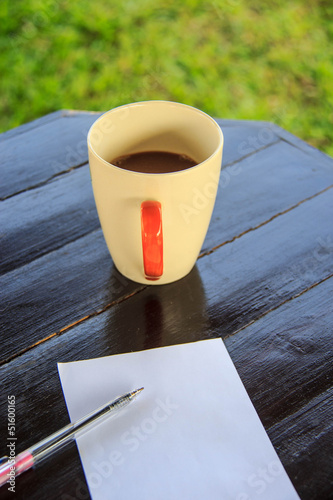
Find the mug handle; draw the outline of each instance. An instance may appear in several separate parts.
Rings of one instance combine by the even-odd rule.
[[[162,210],[161,203],[157,201],[148,200],[141,203],[141,231],[142,239],[143,259],[144,271],[146,279],[151,280],[157,280],[163,275],[163,244],[162,221]]]

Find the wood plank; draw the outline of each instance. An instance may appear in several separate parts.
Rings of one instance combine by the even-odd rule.
[[[278,214],[288,210],[302,201],[333,185],[333,159],[328,163],[314,163],[312,157],[288,144],[281,142],[270,146],[263,150],[222,171],[220,177],[218,194],[209,229],[201,252],[208,251],[224,241],[230,240],[243,232],[256,227]],[[194,198],[193,208],[200,208],[200,204],[205,202],[205,186],[202,189],[203,199]]]
[[[253,403],[283,464],[294,483],[302,499],[327,499],[333,490],[333,462],[328,458],[332,456],[333,418],[333,357],[332,334],[333,312],[332,306],[333,286],[333,277],[296,298],[284,304],[241,331],[224,341]]]
[[[13,270],[63,246],[99,228],[100,225],[93,196],[89,169],[87,165],[81,168],[69,172],[65,175],[56,178],[42,187],[24,192],[19,195],[2,202],[2,209],[0,213],[0,223],[1,230],[0,249],[1,258],[0,267],[0,275]]]
[[[219,183],[219,190],[211,223],[202,251],[204,252],[264,222],[275,215],[284,211],[333,184],[333,169],[326,165],[314,165],[310,157],[286,143],[281,143],[273,145],[222,170]],[[10,271],[93,231],[99,227],[99,223],[92,192],[88,164],[80,168],[58,177],[41,187],[22,193],[3,202],[0,217],[1,236],[0,243],[0,274]],[[203,186],[202,195],[193,197],[193,211],[189,217],[193,217],[205,201],[205,191]]]
[[[288,143],[293,145],[298,149],[303,151],[312,157],[317,162],[330,164],[332,157],[323,152],[286,130],[275,124],[271,128],[274,133],[279,137]]]
[[[198,267],[209,301],[212,328],[216,317],[216,324],[225,323],[225,333],[231,333],[266,311],[315,283],[327,277],[332,271],[333,252],[330,242],[332,231],[333,199],[331,192],[327,191],[255,230],[248,233],[199,260]],[[3,309],[1,349],[2,360],[61,330],[71,324],[108,307],[122,297],[140,291],[144,286],[137,285],[122,277],[115,271],[105,245],[101,231],[97,231],[4,276],[0,280]],[[131,301],[131,311],[126,313],[140,321],[140,312],[134,313],[135,301]],[[179,282],[168,286],[176,292],[180,287]],[[121,320],[121,325],[126,324],[126,317]]]
[[[323,475],[320,453],[327,450],[327,421],[332,422],[333,408],[332,399],[324,399],[325,407],[319,415],[316,404],[320,401],[323,380],[327,367],[332,374],[332,364],[329,360],[329,350],[332,362],[331,330],[333,310],[328,306],[333,289],[333,279],[330,279],[283,305],[235,335],[226,339],[225,343],[254,404],[279,454],[303,500],[322,500],[326,496],[320,496],[324,486],[320,481]],[[68,418],[55,363],[88,358],[215,337],[219,334],[224,335],[224,322],[212,329],[209,307],[200,273],[196,271],[176,285],[150,288],[107,311],[42,344],[2,367],[0,371],[2,394],[15,394],[20,414],[19,439],[21,450],[67,422]],[[46,463],[36,470],[21,477],[20,482],[31,499],[40,498],[40,488],[53,485],[52,490],[66,492],[74,497],[79,483],[73,484],[73,477],[83,478],[79,463],[74,450],[67,450],[54,474],[50,470],[55,464]],[[0,435],[6,434],[6,402],[3,397],[0,401]],[[290,389],[299,395],[298,399],[287,396]],[[318,432],[307,432],[313,422]],[[329,470],[330,464],[326,459],[324,474]],[[297,418],[298,412],[303,413],[303,419]],[[296,455],[296,449],[302,449],[303,453]],[[313,383],[317,383],[317,391],[313,390]],[[73,457],[73,471],[69,473]],[[311,460],[306,459],[311,449]],[[325,364],[320,371],[321,361]]]
[[[289,211],[257,229],[246,234],[212,253],[209,259],[200,259],[199,268],[207,283],[205,287],[212,313],[211,321],[214,328],[214,315],[219,326],[225,320],[224,335],[231,334],[273,307],[330,275],[332,271],[333,255],[332,236],[333,198],[331,189]]]
[[[17,135],[13,132],[0,135],[0,152],[2,176],[2,181],[0,187],[0,199],[4,199],[25,190],[30,189],[48,181],[58,175],[78,166],[88,162],[88,157],[86,141],[87,133],[91,125],[102,113],[73,112],[59,114],[49,120],[45,116],[40,125],[27,127],[22,130],[17,129]],[[264,147],[278,140],[278,138],[273,132],[262,141],[256,136],[257,130],[256,126],[249,127],[239,122],[239,126],[224,129],[226,143],[224,164],[238,159],[244,156],[243,150],[247,145],[253,135],[260,147]]]
[[[301,411],[303,407],[333,386],[333,357],[332,334],[333,310],[331,306],[333,293],[333,277],[323,282],[292,300],[288,301],[235,334],[226,338],[225,343],[253,403],[257,409],[266,428],[274,428],[278,421],[287,418],[292,407],[294,412]]]
[[[42,126],[34,127],[0,141],[1,174],[0,199],[4,199],[15,194],[39,185],[70,169],[88,162],[87,153],[86,136],[91,125],[99,117],[98,113],[81,113],[61,116],[54,120],[44,122]]]
[[[25,348],[52,334],[62,328],[102,309],[120,298],[139,290],[142,286],[125,279],[115,270],[104,241],[102,231],[98,230],[63,247],[59,250],[46,255],[21,268],[5,274],[0,278],[1,296],[1,301],[3,309],[2,324],[1,354],[6,356],[13,352],[13,346]],[[24,340],[23,345],[20,339],[21,335]]]
[[[255,136],[250,138],[250,134],[249,133],[248,146],[252,142],[258,141],[263,144],[267,139],[271,133],[278,137],[287,143],[308,154],[317,162],[330,164],[333,158],[293,134],[274,123],[265,121],[242,120],[241,123],[248,127],[252,127],[252,130],[257,129]],[[227,119],[215,119],[221,127],[232,127],[239,123],[239,120]]]
[[[333,390],[331,386],[327,391],[312,400],[304,407],[290,415],[270,429],[268,433],[282,460],[290,477],[297,477],[297,488],[302,499],[306,500],[319,499],[328,499],[332,497],[333,485],[333,464],[332,460],[333,448],[333,409],[332,405],[333,395]]]
[[[262,122],[252,122],[240,120],[228,120],[216,119],[224,135],[223,158],[222,162],[223,168],[230,166],[241,159],[251,155],[279,141],[279,137],[273,129],[273,128]]]
[[[0,142],[4,141],[12,137],[15,137],[20,134],[30,130],[44,125],[44,124],[57,119],[67,114],[67,110],[57,110],[59,111],[52,112],[48,114],[8,130],[0,134]]]

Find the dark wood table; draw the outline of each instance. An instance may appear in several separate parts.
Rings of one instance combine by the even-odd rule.
[[[301,499],[309,500],[333,498],[333,355],[332,336],[333,314],[332,302],[333,282],[333,160],[282,129],[269,123],[226,120],[218,120],[226,138],[217,200],[210,227],[196,266],[186,278],[168,286],[144,286],[125,279],[115,269],[103,238],[93,198],[87,161],[86,134],[99,113],[59,111],[0,135],[1,163],[1,274],[0,279],[1,301],[1,453],[6,453],[8,396],[15,395],[17,453],[68,423],[69,419],[57,371],[57,363],[115,354],[217,337],[222,338],[266,430]],[[16,499],[42,499],[81,500],[90,499],[77,450],[74,443],[57,456],[16,479]],[[5,485],[1,490],[1,499],[14,498]]]

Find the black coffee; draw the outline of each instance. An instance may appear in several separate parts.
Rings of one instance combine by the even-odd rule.
[[[124,169],[137,172],[146,173],[169,173],[184,170],[197,165],[197,162],[185,155],[161,151],[148,151],[144,152],[136,153],[120,156],[112,160],[110,163]]]

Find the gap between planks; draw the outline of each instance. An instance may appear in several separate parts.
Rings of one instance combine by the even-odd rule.
[[[0,366],[1,366],[10,362],[14,359],[22,355],[36,347],[57,336],[60,336],[68,330],[80,324],[87,320],[99,315],[103,313],[110,308],[118,304],[119,304],[146,289],[148,287],[145,285],[131,293],[125,296],[111,302],[102,308],[89,314],[70,324],[62,328],[57,332],[55,332],[46,337],[23,349],[5,359],[0,361]]]
[[[245,235],[260,228],[264,226],[278,217],[283,215],[293,210],[298,207],[304,203],[313,199],[329,190],[333,187],[333,184],[320,191],[300,201],[296,204],[290,207],[283,211],[279,212],[268,219],[255,226],[248,229],[230,239],[225,241],[206,251],[200,254],[198,258],[201,258],[205,256],[209,255],[217,250],[223,246],[231,243]]]
[[[262,313],[258,316],[249,322],[233,332],[223,337],[223,341],[235,335],[241,331],[245,329],[270,313],[274,311],[282,306],[287,303],[301,296],[310,290],[332,278],[333,278],[333,272],[331,274],[304,289],[290,297],[266,311]]]
[[[0,198],[0,201],[5,201],[12,198],[16,196],[44,186],[51,182],[55,179],[71,172],[88,164],[88,163],[89,162],[85,161],[77,165],[71,167],[67,170],[62,172],[59,172],[55,174],[49,178],[45,180],[21,190],[15,192],[2,198]]]

